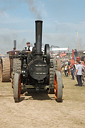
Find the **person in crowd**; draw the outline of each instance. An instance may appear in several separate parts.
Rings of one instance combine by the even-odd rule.
[[[68,73],[70,76],[70,64],[71,64],[69,60],[68,62]]]
[[[68,65],[66,63],[64,69],[65,76],[68,76]]]
[[[74,51],[74,60],[76,60],[77,54],[78,56],[77,50],[76,48]]]
[[[82,86],[82,79],[81,81],[82,74],[83,69],[84,71],[84,66],[82,65],[80,61],[77,61],[76,70],[77,81],[79,86]]]
[[[75,72],[75,65],[71,65],[70,68],[71,72],[72,80],[74,80]]]

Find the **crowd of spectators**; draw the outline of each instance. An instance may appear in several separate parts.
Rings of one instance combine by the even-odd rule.
[[[85,74],[85,65],[81,62],[83,61],[78,61],[80,60],[74,62],[76,63],[72,64],[70,64],[72,63],[68,61],[63,64],[62,67],[62,71],[64,72],[64,76],[69,77],[67,76],[71,75],[71,79],[73,80],[76,79],[78,83],[78,86],[82,86],[82,74]]]

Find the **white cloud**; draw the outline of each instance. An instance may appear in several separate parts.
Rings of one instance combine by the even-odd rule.
[[[60,30],[64,32],[65,31],[66,32],[68,32],[71,33],[69,32],[73,33],[77,31],[81,31],[85,30],[85,22],[73,23],[62,23],[56,22],[56,29]]]
[[[78,48],[78,44],[76,31],[80,32],[79,33],[79,37],[81,44],[81,46],[84,46],[85,36],[85,22],[83,21],[79,23],[61,22],[57,21],[55,17],[55,19],[49,19],[47,13],[45,9],[46,8],[43,2],[42,4],[40,0],[39,3],[39,4],[33,2],[37,2],[37,0],[18,0],[18,4],[19,6],[20,2],[27,1],[33,1],[32,7],[37,7],[37,11],[38,11],[40,10],[40,14],[39,12],[38,15],[42,15],[41,16],[44,20],[43,30],[44,28],[42,39],[43,37],[43,43],[49,43],[50,45],[55,44],[53,45],[57,45],[61,47],[70,47],[70,49],[74,48]],[[12,43],[14,39],[18,39],[17,40],[19,44],[18,45],[19,48],[23,47],[23,45],[29,38],[29,41],[33,42],[34,38],[34,31],[36,30],[31,30],[34,28],[29,27],[29,29],[23,28],[27,26],[33,26],[35,24],[32,24],[34,19],[25,18],[21,18],[11,15],[3,8],[4,9],[0,10],[0,49],[1,47],[0,52],[2,48],[5,47],[5,44],[8,45],[7,47],[6,45],[5,51],[6,51],[8,46],[8,50],[12,48]],[[13,5],[13,1],[13,0],[8,0],[6,1],[10,3],[10,1],[11,2],[15,9],[15,5]],[[7,8],[6,8],[7,10],[9,6],[10,8],[11,6],[10,4],[9,4]],[[34,8],[30,8],[35,10],[32,11],[36,11]],[[13,8],[11,8],[9,9],[11,10]],[[18,26],[19,24],[19,28]],[[10,48],[9,47],[10,45]]]
[[[8,13],[6,13],[6,12],[2,10],[1,12],[0,10],[0,17],[2,18],[6,17],[5,18],[9,17]]]
[[[70,50],[76,48],[78,49],[78,42],[76,34],[74,35],[73,35],[69,33],[45,33],[43,37],[43,43],[45,44],[46,43],[50,43],[48,44],[53,45],[61,47],[69,47]],[[81,46],[85,46],[84,39],[85,41],[85,36],[81,37],[79,37],[81,48],[81,49],[85,49],[85,48]]]
[[[29,32],[32,30],[27,30],[21,29],[23,30],[16,29],[18,30],[14,29],[2,28],[4,29],[0,29],[0,35],[4,35],[8,34],[12,35],[10,34],[16,34]]]

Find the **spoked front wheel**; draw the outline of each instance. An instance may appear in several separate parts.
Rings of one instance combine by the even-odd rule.
[[[63,85],[62,87],[62,81],[61,72],[60,71],[56,71],[55,74],[54,78],[55,90],[55,100],[58,102],[62,102],[62,89]]]

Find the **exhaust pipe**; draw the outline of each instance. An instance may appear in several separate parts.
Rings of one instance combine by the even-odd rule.
[[[42,54],[42,25],[43,21],[39,20],[38,20],[34,22],[36,23],[35,24],[36,38],[36,54],[38,55]]]
[[[16,40],[14,40],[14,48],[12,49],[16,50]]]

